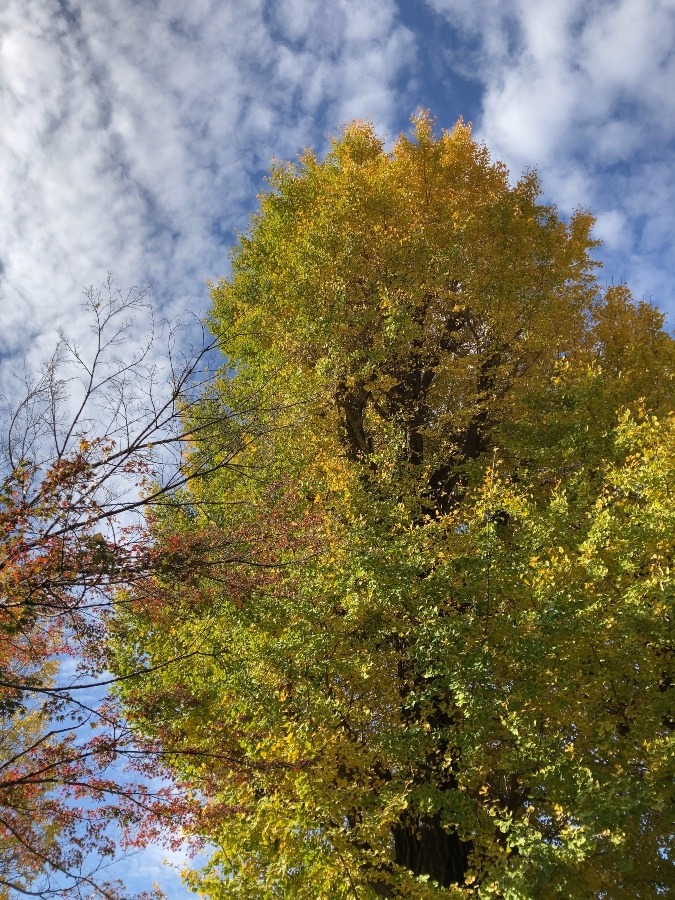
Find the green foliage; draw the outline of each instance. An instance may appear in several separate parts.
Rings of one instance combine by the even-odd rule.
[[[157,579],[153,597],[127,607],[116,623],[115,668],[121,673],[185,653],[181,664],[154,670],[142,684],[121,683],[121,695],[137,727],[161,744],[180,781],[204,800],[199,829],[215,849],[204,871],[188,873],[189,883],[212,898],[615,898],[657,897],[673,891],[672,864],[665,851],[672,836],[672,640],[675,426],[669,407],[675,354],[660,315],[619,287],[600,293],[592,275],[590,215],[579,212],[568,225],[538,200],[538,180],[529,173],[514,186],[462,124],[437,138],[423,115],[412,140],[402,137],[388,154],[368,124],[351,124],[323,162],[306,153],[298,164],[276,168],[259,214],[233,254],[233,278],[214,287],[213,328],[228,337],[229,362],[220,384],[220,402],[232,408],[255,389],[274,391],[279,401],[267,434],[250,441],[243,475],[228,469],[195,483],[185,505],[156,521],[157,544],[175,554],[199,545],[198,563]]]

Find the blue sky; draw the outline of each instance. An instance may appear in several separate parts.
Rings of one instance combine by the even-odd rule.
[[[598,215],[596,235],[603,240],[601,281],[627,281],[635,293],[675,315],[675,180],[672,173],[675,138],[675,0],[249,0],[4,0],[0,7],[0,356],[0,382],[21,353],[36,361],[46,355],[59,325],[77,334],[83,288],[102,282],[110,269],[122,286],[152,284],[155,298],[168,315],[207,309],[206,279],[228,275],[228,248],[252,211],[271,158],[291,158],[309,144],[321,152],[346,119],[368,116],[391,139],[408,127],[409,116],[420,106],[432,108],[440,127],[450,127],[461,114],[516,177],[525,167],[538,167],[546,197],[565,214],[582,205]],[[163,851],[159,849],[124,865],[135,881],[158,879]]]

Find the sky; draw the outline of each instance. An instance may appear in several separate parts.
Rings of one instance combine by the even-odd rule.
[[[517,175],[536,166],[546,199],[566,216],[580,206],[596,214],[602,283],[627,282],[636,297],[659,305],[675,323],[675,177],[675,0],[354,0],[2,0],[0,12],[0,381],[5,384],[23,355],[35,364],[48,355],[58,327],[83,335],[82,290],[102,283],[111,271],[121,288],[150,285],[159,308],[168,316],[207,311],[207,282],[229,274],[228,249],[246,225],[272,159],[292,159],[307,145],[322,153],[347,119],[368,116],[392,142],[419,107],[432,109],[439,127],[451,127],[459,116],[473,123],[476,136]],[[127,862],[124,869],[137,888],[163,878],[173,900],[184,895],[171,875],[162,875],[160,847]]]

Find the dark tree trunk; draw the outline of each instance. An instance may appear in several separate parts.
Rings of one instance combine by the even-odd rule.
[[[367,461],[373,452],[374,441],[368,427],[367,412],[371,406],[382,418],[395,422],[402,428],[406,443],[401,449],[401,461],[418,468],[425,462],[425,432],[434,418],[430,398],[441,354],[464,356],[467,352],[465,330],[470,320],[468,310],[462,310],[445,321],[442,336],[434,342],[424,330],[425,317],[433,296],[429,297],[419,312],[419,325],[424,334],[412,341],[404,358],[391,360],[384,373],[394,379],[394,384],[384,398],[373,396],[368,378],[349,383],[346,377],[339,382],[335,400],[339,412],[340,432],[347,458],[356,461]],[[473,848],[472,841],[462,840],[456,832],[443,827],[439,815],[417,815],[407,811],[392,828],[395,864],[418,876],[426,876],[444,888],[464,885]],[[495,387],[496,372],[501,362],[501,355],[496,352],[482,362],[476,385],[476,409],[473,419],[457,435],[448,435],[452,456],[430,474],[422,501],[425,515],[438,516],[450,510],[463,490],[462,465],[470,460],[476,460],[489,449],[491,441],[491,424],[484,400]],[[430,780],[440,789],[454,790],[457,786],[453,779],[439,782],[439,757],[447,754],[448,744],[444,735],[452,730],[451,716],[440,712],[428,720],[433,729],[439,733],[439,747],[420,767],[420,781]],[[370,884],[375,893],[382,898],[396,898],[397,892],[386,879],[379,880],[374,874]],[[402,685],[408,685],[416,679],[413,671],[400,673]],[[403,716],[412,716],[411,722],[421,713],[409,709]]]
[[[365,413],[370,396],[362,384],[348,388],[345,382],[341,382],[338,388],[336,403],[339,413],[343,442],[349,459],[353,461],[362,461],[370,456],[373,451],[372,439],[366,430],[365,421]]]
[[[408,815],[402,818],[401,823],[395,826],[393,830],[396,863],[408,869],[416,875],[426,875],[444,887],[463,884],[468,868],[468,861],[472,847],[471,842],[462,841],[455,832],[449,832],[442,827],[437,816],[416,818]]]

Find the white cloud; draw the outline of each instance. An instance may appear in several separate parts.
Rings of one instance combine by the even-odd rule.
[[[616,210],[610,210],[606,212],[600,212],[596,214],[596,219],[595,234],[608,248],[613,249],[623,247],[626,227],[626,218],[624,214]]]
[[[232,230],[243,228],[271,157],[291,157],[310,143],[323,149],[345,117],[372,115],[379,127],[389,128],[396,109],[394,86],[414,58],[413,36],[397,22],[395,0],[343,0],[327,5],[315,0],[282,0],[268,6],[253,0],[202,0],[186,4],[173,0],[124,1],[112,4],[101,0],[44,0],[36,4],[12,0],[0,9],[0,216],[0,259],[4,273],[0,281],[0,352],[31,346],[65,317],[75,317],[82,289],[112,270],[122,285],[153,282],[167,309],[176,312],[186,306],[205,307],[205,279],[225,274]]]
[[[190,856],[187,852],[151,845],[142,851],[132,853],[113,864],[106,870],[106,877],[111,879],[116,878],[122,880],[129,891],[138,892],[149,889],[155,884],[161,887],[170,900],[194,900],[195,894],[184,885],[181,873],[191,867],[199,868],[200,860]]]
[[[477,133],[517,173],[527,166],[537,165],[546,193],[566,213],[578,205],[588,206],[600,214],[598,233],[608,241],[603,253],[608,270],[621,267],[638,294],[652,295],[663,305],[675,309],[675,294],[670,277],[675,261],[675,213],[671,186],[675,131],[675,5],[672,0],[518,0],[426,0],[431,7],[448,19],[458,35],[455,51],[458,69],[483,84],[484,91]],[[613,256],[621,248],[622,257]]]

